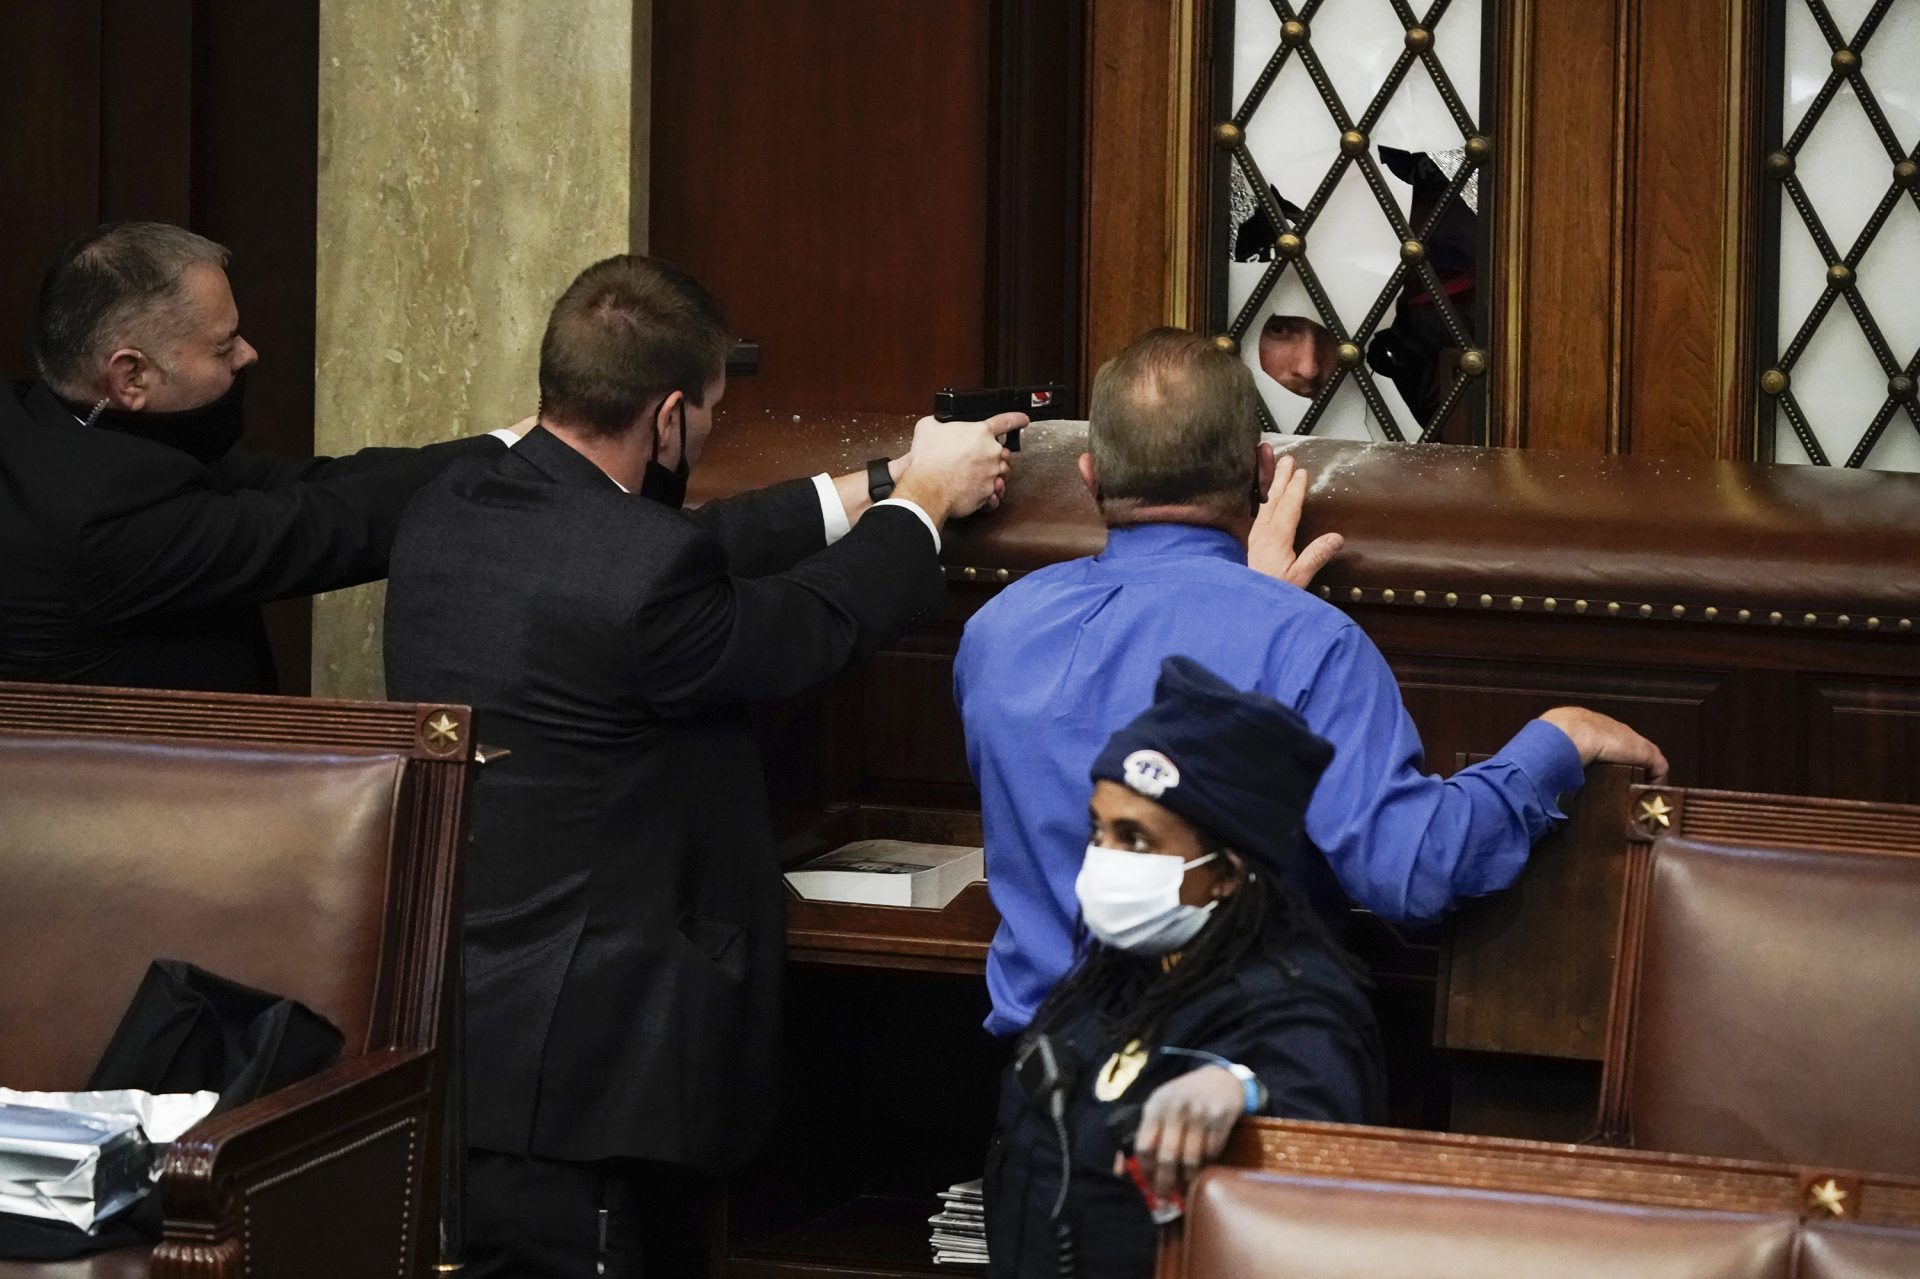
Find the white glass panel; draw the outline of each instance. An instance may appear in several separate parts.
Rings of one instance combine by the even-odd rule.
[[[1364,321],[1399,264],[1400,239],[1357,165],[1349,165],[1306,235],[1307,256],[1344,328],[1351,333]],[[1287,61],[1247,123],[1246,145],[1262,176],[1288,206],[1288,216],[1308,205],[1339,157],[1340,129],[1297,51]],[[1311,23],[1311,46],[1350,119],[1362,119],[1405,48],[1405,32],[1388,0],[1325,0]],[[1290,266],[1250,318],[1241,347],[1277,427],[1290,433],[1300,425],[1314,399],[1312,380],[1295,369],[1291,343],[1313,347],[1303,322],[1320,318],[1295,270]],[[1402,219],[1412,220],[1414,187],[1386,167],[1380,147],[1425,154],[1450,175],[1458,166],[1463,136],[1430,73],[1416,60],[1383,110],[1370,138],[1370,151]],[[1434,48],[1469,115],[1478,119],[1481,99],[1482,0],[1455,0],[1434,31]],[[1280,43],[1281,20],[1266,0],[1237,0],[1233,58],[1233,107],[1241,109]],[[1390,438],[1369,407],[1355,377],[1348,376],[1313,426],[1316,435],[1355,439]],[[1235,261],[1229,264],[1227,318],[1237,317],[1270,263],[1266,261]],[[1402,433],[1413,439],[1424,424],[1389,376],[1376,371],[1372,380]],[[1232,203],[1236,228],[1251,214],[1252,188],[1236,173]],[[1282,317],[1268,349],[1272,375],[1262,363],[1262,336],[1270,317]],[[1324,368],[1331,338],[1322,337],[1318,359],[1301,354],[1306,368]],[[1399,298],[1385,308],[1374,336],[1396,323]],[[1449,268],[1471,283],[1472,263]],[[1413,12],[1423,17],[1431,0],[1412,0]],[[1470,187],[1467,212],[1477,212],[1477,187]],[[1414,294],[1426,291],[1418,276],[1409,276]]]
[[[1889,189],[1893,164],[1852,83],[1840,85],[1796,155],[1795,174],[1840,256],[1848,256]],[[1830,465],[1845,465],[1887,400],[1887,375],[1844,297],[1838,297],[1791,368],[1791,390]],[[1905,367],[1920,347],[1920,210],[1903,194],[1859,262],[1857,288],[1898,365]],[[1863,73],[1903,152],[1920,136],[1920,2],[1898,0],[1861,52]],[[1828,266],[1798,212],[1782,191],[1778,232],[1777,347],[1782,356],[1821,296]],[[1796,132],[1831,74],[1832,48],[1814,18],[1808,0],[1785,0],[1782,140]],[[1898,409],[1863,464],[1880,469],[1920,470],[1920,436],[1904,409]],[[1873,0],[1825,0],[1841,38],[1852,43]],[[1809,461],[1784,411],[1776,411],[1774,457],[1779,462]]]

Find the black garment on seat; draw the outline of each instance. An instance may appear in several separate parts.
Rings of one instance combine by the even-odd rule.
[[[298,1002],[245,986],[181,961],[163,960],[152,963],[86,1087],[87,1091],[138,1089],[152,1093],[219,1091],[216,1115],[327,1068],[340,1058],[346,1038],[330,1021]],[[157,1241],[164,1217],[158,1194],[148,1194],[130,1209],[89,1234],[59,1223],[0,1214],[0,1258],[57,1260]]]

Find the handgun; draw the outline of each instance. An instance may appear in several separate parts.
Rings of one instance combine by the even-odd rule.
[[[1030,421],[1057,420],[1068,416],[1067,388],[1059,383],[1031,386],[961,390],[949,388],[936,391],[933,416],[939,421],[984,421],[1001,413],[1016,412],[1025,414]],[[1004,435],[1005,446],[1012,451],[1020,451],[1020,431],[1014,430]]]

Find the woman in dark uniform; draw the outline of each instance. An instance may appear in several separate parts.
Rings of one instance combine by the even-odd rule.
[[[987,1240],[993,1276],[1149,1277],[1154,1269],[1157,1228],[1146,1197],[1123,1163],[1130,1147],[1145,1185],[1163,1202],[1173,1201],[1196,1171],[1219,1154],[1241,1115],[1258,1114],[1343,1122],[1380,1122],[1386,1089],[1378,1032],[1355,965],[1328,936],[1300,889],[1302,860],[1316,855],[1301,830],[1307,800],[1333,752],[1285,705],[1232,688],[1187,658],[1164,663],[1152,707],[1111,739],[1093,766],[1092,838],[1076,888],[1086,932],[1078,964],[1041,1006],[1005,1078],[986,1180]]]

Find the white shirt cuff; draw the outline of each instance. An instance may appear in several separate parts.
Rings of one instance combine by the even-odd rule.
[[[851,531],[851,524],[837,489],[831,477],[823,472],[812,477],[820,504],[825,536],[825,543],[830,546]]]
[[[486,433],[499,439],[509,448],[514,447],[522,437],[509,429],[501,428]]]
[[[942,545],[938,529],[927,513],[917,504],[908,499],[888,498],[873,504],[874,509],[883,506],[898,506],[911,511],[925,526],[932,538],[936,554],[940,552]]]

